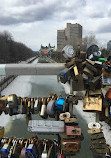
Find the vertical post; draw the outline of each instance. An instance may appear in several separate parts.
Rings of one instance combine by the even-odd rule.
[[[96,122],[99,122],[99,118],[100,116],[99,112],[96,112]]]
[[[73,114],[73,104],[71,100],[69,103],[69,111],[72,116]],[[73,79],[71,77],[70,82],[70,95],[73,95],[73,89],[72,85]]]

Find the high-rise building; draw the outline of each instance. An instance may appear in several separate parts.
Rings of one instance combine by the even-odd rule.
[[[63,30],[57,30],[57,50],[60,51],[62,50],[65,45],[70,44],[74,46],[81,45],[82,43],[82,27],[81,25],[76,23],[76,24],[67,23],[67,27]]]
[[[111,50],[111,39],[108,43],[107,41],[107,50]]]

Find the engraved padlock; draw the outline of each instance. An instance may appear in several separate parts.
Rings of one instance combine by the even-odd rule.
[[[40,116],[43,118],[47,118],[47,107],[46,103],[47,105],[46,98],[43,98],[43,101],[41,109]]]

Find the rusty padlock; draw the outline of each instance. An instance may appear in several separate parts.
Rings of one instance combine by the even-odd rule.
[[[61,146],[63,151],[67,153],[74,152],[75,152],[79,151],[81,146],[81,142],[80,139],[71,139],[73,138],[69,139],[67,138],[65,139],[64,137],[61,141]]]

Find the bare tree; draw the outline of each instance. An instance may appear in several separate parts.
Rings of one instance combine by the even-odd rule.
[[[84,50],[86,50],[88,46],[90,46],[92,44],[98,44],[98,42],[95,35],[91,33],[90,34],[84,37],[82,41],[82,45]]]

